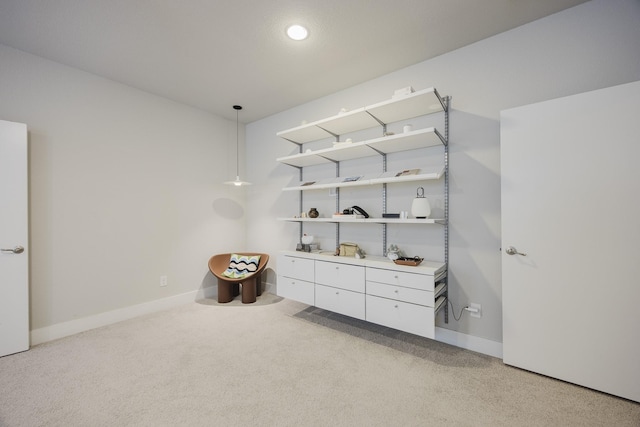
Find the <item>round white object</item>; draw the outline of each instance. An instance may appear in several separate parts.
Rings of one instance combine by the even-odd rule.
[[[416,218],[428,218],[431,212],[430,204],[427,198],[423,197],[417,197],[413,199],[411,210],[412,215]]]

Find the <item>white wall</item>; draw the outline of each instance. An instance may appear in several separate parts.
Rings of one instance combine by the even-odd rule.
[[[27,123],[29,131],[30,204],[31,214],[31,329],[37,329],[197,290],[215,284],[207,268],[207,260],[212,254],[244,249],[245,221],[243,193],[221,182],[235,178],[235,123],[105,79],[0,45],[0,119]],[[160,275],[167,275],[169,286],[160,288],[159,282]]]
[[[256,247],[273,254],[282,249],[293,249],[298,239],[297,225],[276,221],[277,217],[291,216],[298,208],[298,196],[292,192],[281,192],[281,188],[296,180],[297,172],[294,168],[278,164],[274,158],[294,153],[296,146],[275,136],[276,132],[299,125],[302,120],[312,121],[336,114],[343,107],[351,109],[386,99],[397,89],[411,84],[416,90],[434,86],[444,95],[452,96],[450,163],[451,176],[450,205],[450,295],[458,314],[461,307],[470,302],[482,303],[483,313],[482,319],[471,319],[465,315],[458,323],[450,316],[448,326],[439,317],[439,326],[498,342],[502,341],[500,237],[500,173],[499,112],[503,109],[633,81],[640,79],[640,24],[640,3],[636,0],[595,0],[460,49],[247,125],[247,154],[248,178],[257,184],[250,190],[247,205],[249,218],[247,231]],[[435,231],[420,232],[413,236],[398,232],[396,244],[432,255]],[[312,232],[329,243],[334,231],[327,225],[318,225]],[[353,192],[353,205],[373,204],[373,195],[366,191],[359,197]],[[331,202],[327,194],[314,197],[313,203],[322,203],[326,214],[330,214]],[[367,233],[352,232],[369,246],[371,253],[382,250],[367,238]],[[400,192],[410,204],[410,193],[403,188]],[[358,165],[367,168],[367,162]]]
[[[295,169],[276,163],[274,158],[294,152],[295,146],[276,137],[275,132],[336,113],[341,107],[354,108],[388,98],[395,89],[409,85],[417,89],[434,86],[443,94],[453,96],[451,126],[451,297],[457,309],[469,301],[483,304],[483,319],[454,321],[440,326],[496,341],[501,340],[499,110],[640,79],[640,55],[636,44],[640,37],[640,3],[636,0],[595,0],[547,18],[248,125],[247,134],[246,177],[255,184],[243,191],[220,184],[235,176],[235,123],[99,77],[0,45],[0,119],[27,123],[30,129],[31,277],[31,329],[38,329],[193,291],[214,284],[205,264],[212,253],[246,249],[270,253],[292,248],[297,241],[297,226],[274,220],[297,211],[297,194],[279,191],[295,179]],[[436,245],[442,232],[434,229],[414,235],[393,231],[389,241],[435,258],[443,256]],[[380,250],[377,231],[346,230],[373,253]],[[351,203],[375,205],[376,193],[345,193]],[[409,203],[415,186],[397,190],[394,203]],[[333,201],[321,194],[313,202],[322,203],[328,215]],[[266,280],[275,284],[276,259],[272,261]],[[332,232],[319,228],[312,231],[330,243]],[[169,287],[159,288],[159,275],[169,276]],[[366,162],[354,165],[353,169],[376,167]]]

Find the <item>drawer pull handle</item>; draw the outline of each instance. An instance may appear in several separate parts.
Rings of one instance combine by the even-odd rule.
[[[339,291],[336,291],[336,295],[339,295]]]
[[[397,304],[393,307],[398,308],[398,305]]]
[[[396,275],[393,277],[396,279],[398,279],[398,276]]]
[[[400,292],[396,289],[394,292],[397,294]]]

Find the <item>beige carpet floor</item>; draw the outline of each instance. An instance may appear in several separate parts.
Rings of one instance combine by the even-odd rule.
[[[108,326],[37,346],[26,352],[0,358],[0,426],[417,426],[640,426],[640,404],[506,366],[501,360],[320,310],[265,293],[256,304],[243,305],[236,301],[222,306],[214,300],[205,300]]]

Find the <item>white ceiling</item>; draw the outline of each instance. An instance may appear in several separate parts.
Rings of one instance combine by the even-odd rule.
[[[234,104],[244,105],[240,120],[248,123],[461,47],[581,3],[587,0],[132,0],[0,0],[0,43],[107,78],[235,120]],[[310,38],[298,43],[285,38],[285,28],[292,23],[301,23],[310,29]]]

